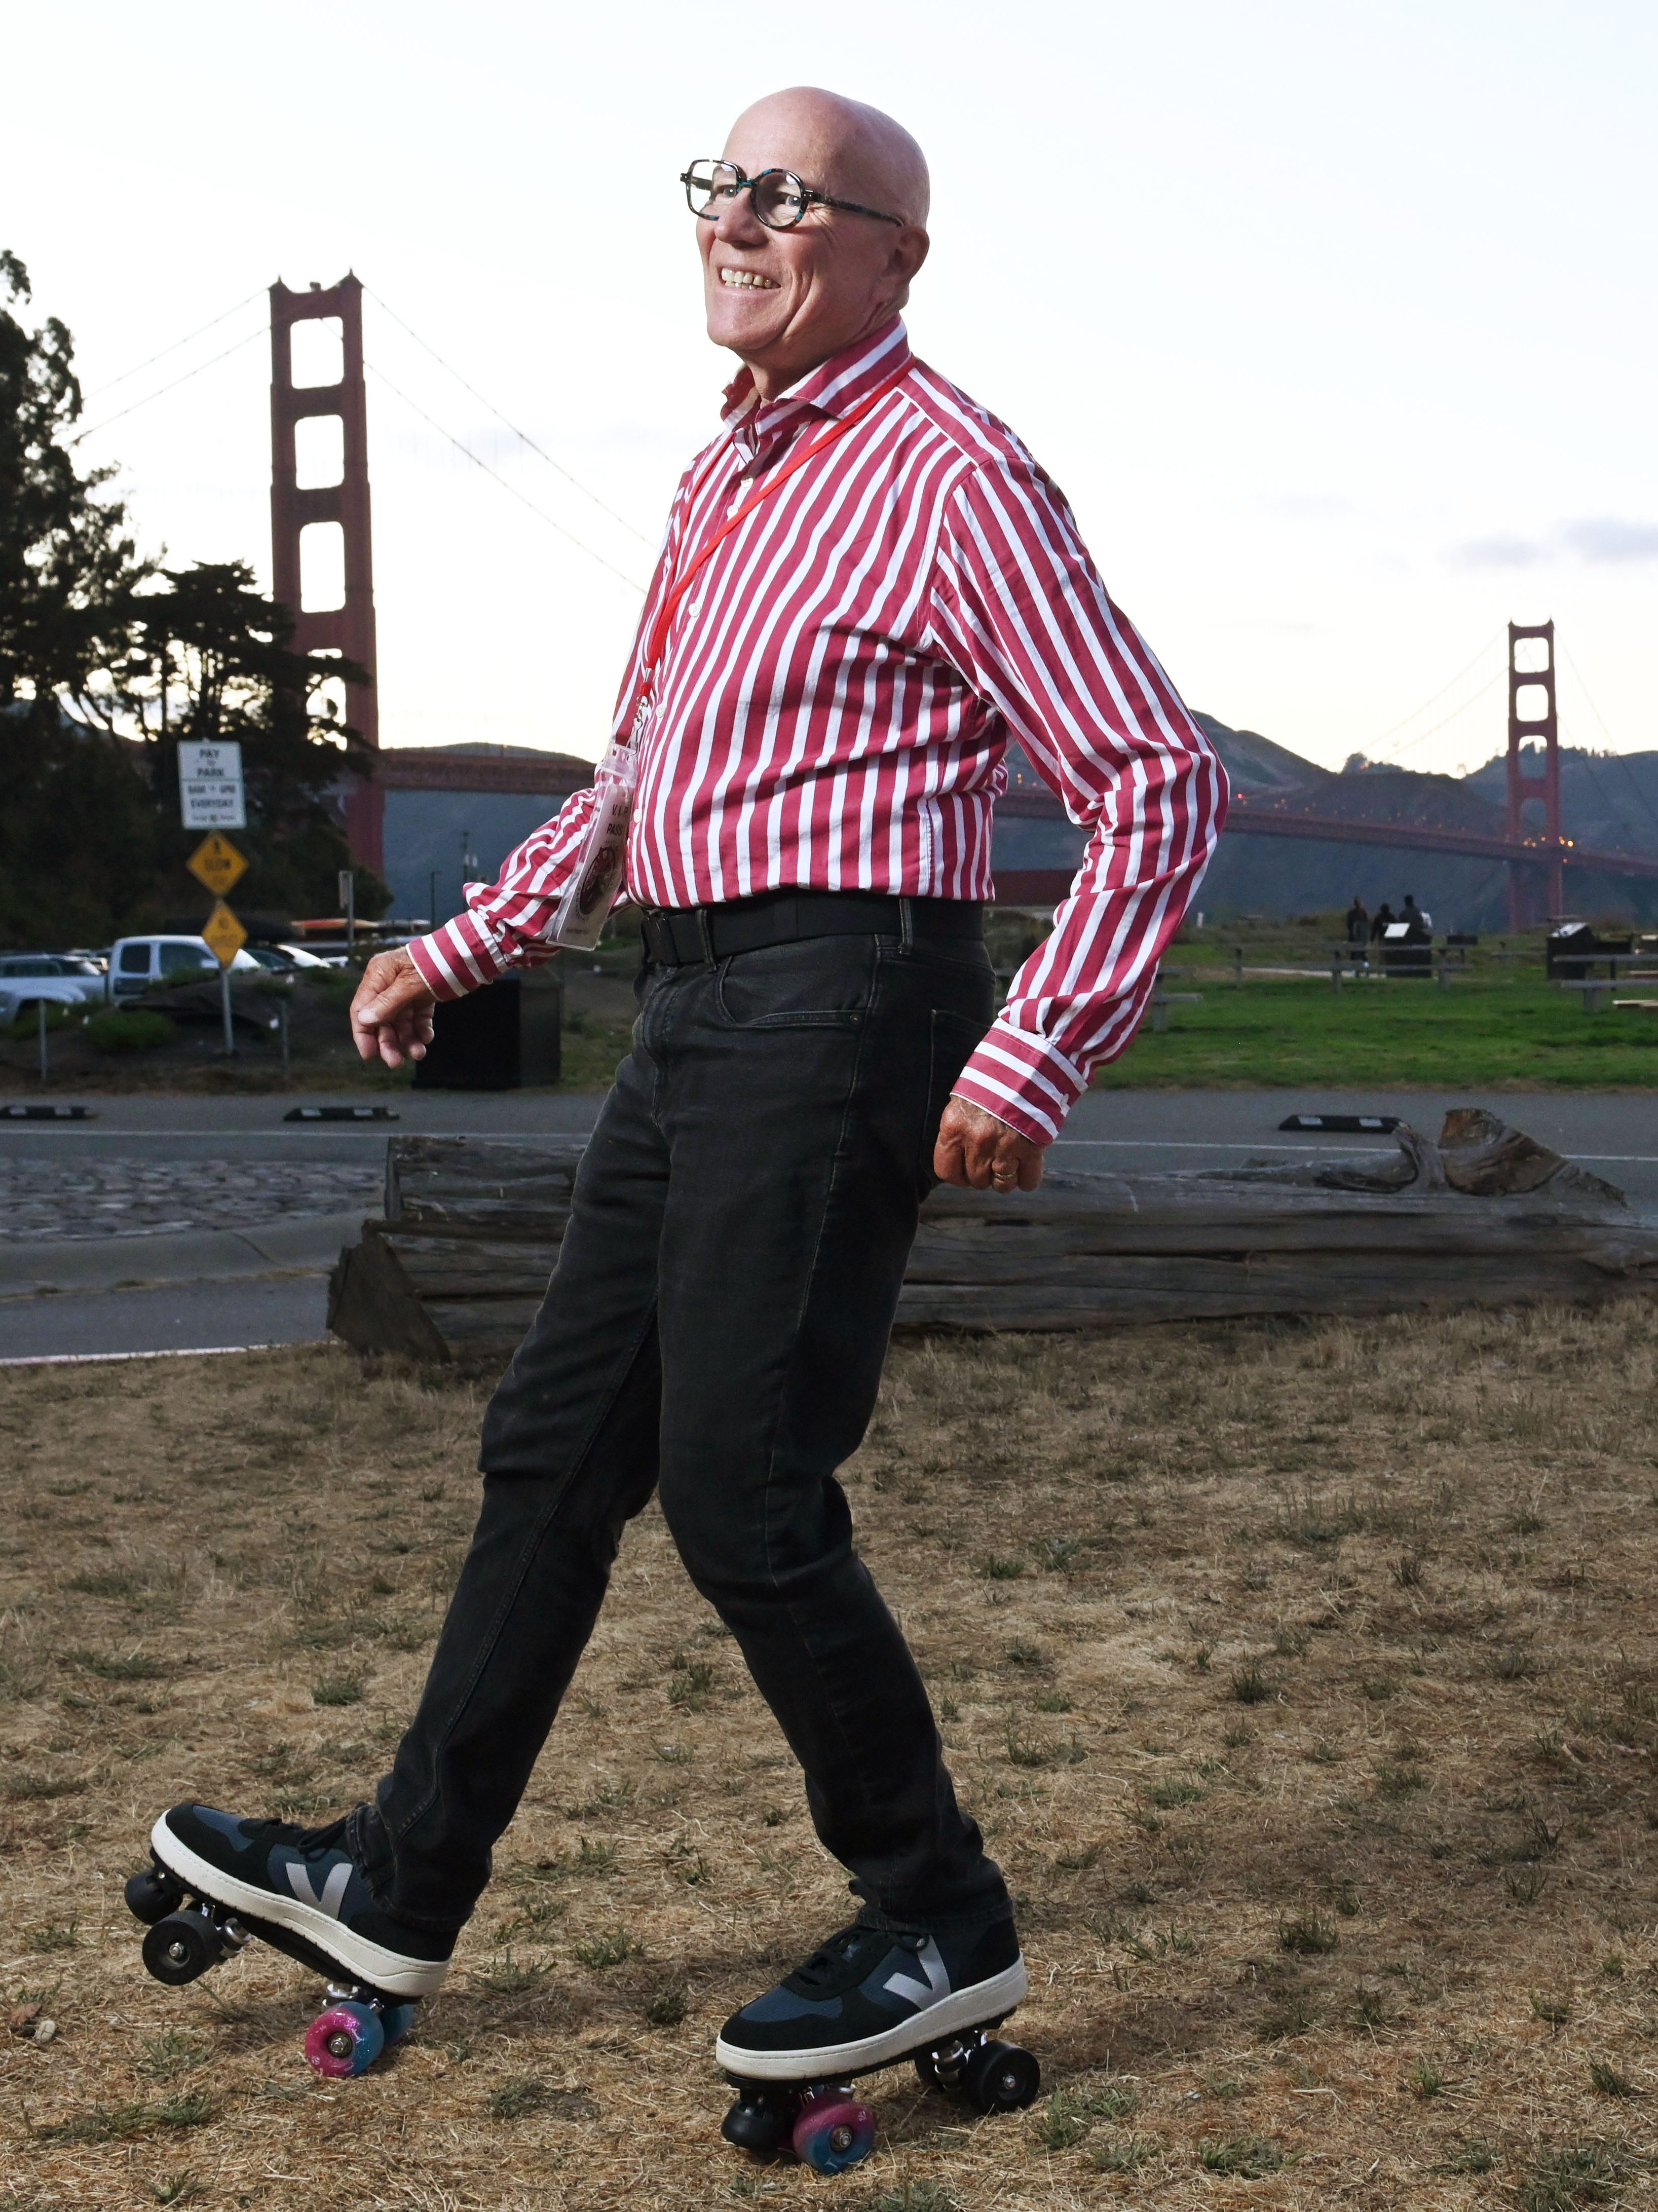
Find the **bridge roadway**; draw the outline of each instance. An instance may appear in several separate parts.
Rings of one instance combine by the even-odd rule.
[[[1279,836],[1334,841],[1508,861],[1533,869],[1547,866],[1554,856],[1552,847],[1466,831],[1406,824],[1349,821],[1257,803],[1234,791],[1224,835]],[[1068,894],[1073,872],[1062,869],[997,870],[997,896],[1008,903],[1055,904]],[[1658,858],[1605,852],[1566,842],[1558,856],[1564,866],[1641,880],[1658,879]],[[1046,793],[1022,790],[1008,793],[997,805],[999,816],[1058,822],[1068,820],[1059,801]]]
[[[367,1212],[389,1133],[447,1133],[523,1142],[586,1133],[600,1103],[597,1097],[512,1092],[495,1096],[397,1094],[397,1124],[290,1124],[280,1119],[288,1099],[103,1098],[95,1121],[53,1124],[0,1121],[0,1180],[15,1195],[0,1217],[0,1361],[319,1340],[325,1334],[325,1272]],[[1052,1158],[1054,1168],[1193,1170],[1388,1149],[1387,1138],[1283,1133],[1277,1125],[1291,1112],[1398,1113],[1431,1133],[1448,1106],[1482,1103],[1621,1187],[1642,1209],[1658,1211],[1658,1129],[1649,1094],[1277,1091],[1093,1092],[1079,1103]],[[86,1235],[97,1190],[125,1192],[152,1227],[138,1234]],[[58,1234],[42,1194],[63,1192]],[[262,1188],[269,1205],[249,1202]]]

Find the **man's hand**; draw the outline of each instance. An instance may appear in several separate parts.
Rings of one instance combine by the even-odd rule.
[[[962,1187],[1007,1192],[1035,1190],[1042,1178],[1044,1150],[979,1106],[952,1095],[942,1117],[934,1152],[933,1170],[942,1181]]]
[[[371,1061],[377,1054],[388,1067],[398,1068],[405,1060],[422,1060],[432,1039],[434,997],[404,948],[376,954],[368,963],[351,1005],[350,1018],[354,1041],[361,1058]]]

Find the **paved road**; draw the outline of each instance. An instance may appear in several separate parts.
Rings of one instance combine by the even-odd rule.
[[[1100,1162],[1146,1168],[1221,1166],[1246,1157],[1346,1150],[1388,1139],[1345,1137],[1300,1139],[1279,1133],[1278,1123],[1291,1113],[1323,1110],[1398,1113],[1431,1133],[1448,1107],[1482,1103],[1564,1152],[1594,1165],[1641,1202],[1658,1204],[1658,1094],[1274,1091],[1094,1092],[1078,1103],[1062,1141],[1065,1157],[1089,1146]],[[0,1122],[0,1172],[8,1160],[68,1165],[98,1158],[179,1164],[191,1161],[346,1165],[379,1170],[387,1135],[400,1133],[468,1134],[530,1141],[546,1135],[580,1133],[590,1127],[599,1101],[587,1097],[519,1092],[500,1094],[394,1094],[395,1123],[284,1123],[287,1100],[258,1097],[222,1100],[144,1097],[95,1101],[99,1119],[82,1123]]]
[[[312,1218],[356,1206],[360,1211],[373,1207],[384,1179],[380,1168],[373,1159],[356,1164],[302,1158],[228,1158],[171,1160],[121,1155],[49,1146],[0,1158],[0,1251],[25,1243],[164,1234],[193,1229],[256,1227],[272,1221]]]
[[[195,1282],[159,1287],[0,1301],[0,1366],[9,1361],[167,1351],[208,1350],[314,1341],[325,1336],[326,1278],[319,1273],[299,1277],[254,1278],[236,1283]]]
[[[597,1098],[519,1092],[495,1095],[395,1094],[396,1123],[285,1123],[288,1099],[110,1098],[94,1101],[98,1119],[81,1123],[0,1122],[0,1179],[29,1193],[25,1218],[0,1221],[0,1357],[309,1340],[323,1334],[322,1273],[376,1193],[388,1135],[401,1133],[465,1134],[524,1141],[586,1131],[598,1106]],[[1291,1112],[1396,1113],[1432,1133],[1448,1106],[1481,1103],[1621,1186],[1637,1205],[1658,1208],[1658,1098],[1641,1094],[1269,1091],[1090,1093],[1074,1111],[1054,1164],[1190,1170],[1389,1146],[1385,1137],[1285,1134],[1278,1125]],[[98,1235],[100,1196],[124,1198],[134,1234]],[[236,1194],[250,1185],[264,1194],[250,1206]]]

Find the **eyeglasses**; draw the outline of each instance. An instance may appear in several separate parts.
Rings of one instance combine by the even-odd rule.
[[[807,186],[796,174],[780,168],[768,169],[751,179],[738,166],[722,161],[698,161],[680,176],[691,211],[701,219],[716,221],[724,205],[748,191],[756,219],[767,228],[785,229],[798,227],[813,204],[862,215],[905,228],[905,218],[831,196]]]

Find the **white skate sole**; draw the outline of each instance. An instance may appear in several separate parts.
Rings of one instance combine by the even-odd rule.
[[[239,1914],[289,1930],[337,1963],[343,1978],[362,1983],[389,1995],[412,2000],[435,1993],[446,1978],[449,1962],[417,1960],[395,1952],[355,1934],[331,1916],[302,1902],[240,1881],[195,1854],[168,1826],[164,1814],[151,1829],[150,1843],[156,1857],[188,1887]]]
[[[881,2034],[844,2044],[785,2051],[751,2050],[716,2039],[715,2063],[732,2074],[749,2081],[795,2082],[872,2071],[1010,2013],[1024,1998],[1029,1983],[1022,1955],[1012,1966],[988,1979],[953,1992]]]

